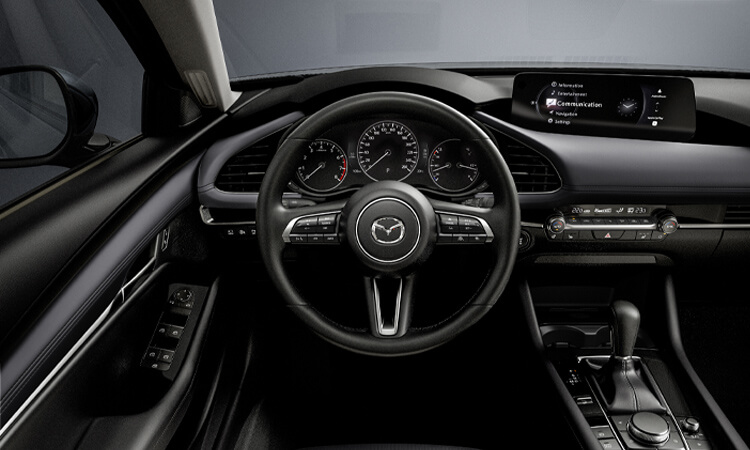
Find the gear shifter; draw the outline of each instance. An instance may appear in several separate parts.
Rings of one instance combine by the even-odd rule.
[[[631,303],[626,301],[619,300],[613,302],[610,306],[612,315],[611,320],[611,332],[613,356],[624,358],[632,357],[640,323],[640,314],[638,309]]]
[[[630,302],[619,300],[611,303],[611,314],[612,354],[607,363],[600,367],[594,367],[595,379],[603,397],[610,414],[630,414],[640,412],[648,412],[663,413],[665,409],[656,397],[644,376],[640,360],[633,358],[633,352],[640,323],[640,314],[637,308]]]

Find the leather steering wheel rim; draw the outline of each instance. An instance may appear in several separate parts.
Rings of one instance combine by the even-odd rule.
[[[516,257],[520,227],[520,211],[517,194],[510,171],[494,142],[476,123],[458,111],[438,101],[415,94],[399,92],[375,92],[350,97],[332,104],[311,115],[284,139],[268,168],[260,188],[256,217],[260,253],[273,282],[290,309],[310,328],[325,339],[339,346],[359,353],[391,356],[418,353],[446,343],[478,321],[499,299],[509,280]],[[343,210],[347,204],[340,202],[303,208],[287,209],[282,204],[282,195],[295,172],[300,152],[309,144],[335,125],[349,121],[383,115],[395,115],[428,122],[444,128],[457,138],[471,142],[477,150],[482,174],[494,194],[494,205],[490,208],[479,208],[430,200],[435,208],[482,218],[491,229],[493,237],[492,242],[485,244],[491,247],[493,264],[483,284],[468,303],[447,320],[428,329],[409,330],[398,337],[387,338],[349,329],[330,320],[304,299],[294,287],[282,262],[282,252],[287,244],[282,237],[282,231],[295,216],[319,213],[332,209]],[[430,249],[433,242],[428,242],[426,248]],[[369,190],[378,190],[379,184]],[[435,227],[433,220],[429,226]]]

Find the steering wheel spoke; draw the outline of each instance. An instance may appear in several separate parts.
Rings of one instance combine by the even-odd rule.
[[[490,243],[494,240],[495,235],[490,224],[492,223],[491,210],[431,199],[432,204],[435,211],[438,228],[437,244],[483,244]]]
[[[365,286],[367,298],[371,332],[377,338],[396,338],[402,336],[408,331],[408,327],[411,320],[412,302],[415,275],[411,274],[403,277],[365,277]]]

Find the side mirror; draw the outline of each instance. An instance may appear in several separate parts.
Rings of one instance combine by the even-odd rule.
[[[83,147],[93,135],[98,115],[98,103],[94,91],[70,73],[43,66],[25,66],[0,69],[0,167],[23,167],[47,164],[71,166],[92,154]]]

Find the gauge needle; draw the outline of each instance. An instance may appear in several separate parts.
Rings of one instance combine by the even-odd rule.
[[[432,169],[432,172],[436,172],[442,170],[446,168],[450,168],[451,166],[451,164],[449,163],[434,169]]]
[[[307,181],[310,177],[318,171],[325,167],[325,162],[320,162],[316,168],[309,174],[305,177],[303,181]]]
[[[389,149],[387,149],[384,154],[373,163],[371,164],[367,170],[368,171],[370,170],[377,164],[386,157],[391,155],[391,150]]]
[[[469,169],[475,171],[479,170],[476,167],[468,166],[460,163],[456,165],[458,168]]]
[[[622,106],[627,109],[629,109],[635,106],[635,104],[628,104],[630,105],[623,104]]]

